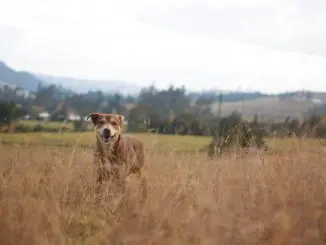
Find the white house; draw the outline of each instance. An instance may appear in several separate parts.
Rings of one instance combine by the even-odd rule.
[[[38,116],[39,118],[45,120],[49,119],[50,115],[48,112],[41,112],[43,113],[39,113]]]
[[[73,121],[78,121],[82,118],[77,114],[73,113],[69,113],[68,116],[68,120]]]

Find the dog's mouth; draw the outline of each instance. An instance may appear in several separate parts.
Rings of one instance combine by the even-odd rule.
[[[108,143],[115,137],[113,136],[107,137],[103,136],[102,137],[102,138],[104,142],[104,143]]]
[[[101,138],[102,139],[104,143],[108,144],[109,143],[115,138],[116,134],[114,133],[112,134],[111,130],[110,130],[106,128],[104,128],[100,134]]]
[[[102,139],[105,144],[106,142],[106,144],[111,142],[115,137],[115,135],[104,135],[106,134],[102,135]]]

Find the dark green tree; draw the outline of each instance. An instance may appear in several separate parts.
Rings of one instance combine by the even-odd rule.
[[[18,119],[24,114],[24,109],[20,106],[15,103],[15,102],[9,101],[11,102],[4,102],[0,103],[0,125],[6,125],[9,127]]]

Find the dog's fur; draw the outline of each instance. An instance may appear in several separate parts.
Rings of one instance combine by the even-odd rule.
[[[122,131],[124,123],[124,116],[116,114],[92,113],[88,115],[95,127],[96,142],[94,154],[94,162],[97,166],[97,182],[100,186],[102,182],[108,180],[113,181],[121,187],[124,191],[126,183],[126,178],[131,174],[137,174],[139,180],[142,176],[141,171],[145,163],[145,155],[143,143],[138,139],[128,136],[123,135]],[[110,137],[104,133],[105,129],[110,131]]]

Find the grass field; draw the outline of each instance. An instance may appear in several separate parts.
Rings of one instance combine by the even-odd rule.
[[[55,244],[135,244],[139,245],[150,244],[171,245],[192,244],[230,244],[325,244],[326,234],[326,218],[323,205],[326,199],[326,148],[324,142],[318,140],[268,139],[269,147],[276,149],[284,149],[272,154],[265,154],[255,149],[247,155],[240,157],[232,153],[216,159],[208,159],[204,153],[195,152],[210,142],[210,137],[173,136],[149,134],[133,134],[144,142],[148,153],[145,171],[148,180],[149,196],[145,203],[141,204],[135,179],[130,177],[126,194],[122,197],[106,195],[100,203],[95,202],[94,190],[95,176],[92,161],[92,145],[94,141],[92,133],[69,133],[59,134],[30,133],[28,134],[0,134],[0,234],[0,243],[8,245]],[[184,154],[176,154],[180,150]]]
[[[67,133],[35,133],[13,134],[0,134],[0,143],[9,144],[15,143],[21,145],[31,145],[54,146],[58,146],[69,147],[74,146],[88,148],[92,147],[95,139],[93,132],[85,132],[81,133],[77,132]],[[148,150],[153,151],[162,151],[166,152],[181,151],[194,151],[198,150],[209,143],[211,139],[210,137],[181,136],[167,135],[161,135],[146,133],[134,133],[130,134],[142,140],[145,144]]]
[[[51,146],[62,147],[81,147],[88,148],[93,147],[94,139],[93,132],[86,132],[48,133],[36,133],[20,133],[14,134],[0,133],[0,143],[6,144],[31,145]],[[145,133],[132,133],[130,134],[142,140],[149,151],[180,152],[178,151],[191,152],[199,150],[211,142],[211,137],[205,136],[198,137],[194,136],[186,136],[168,135]],[[278,151],[287,150],[291,150],[294,148],[309,146],[310,147],[317,147],[321,145],[326,145],[326,140],[309,139],[303,140],[299,140],[294,138],[290,139],[269,138],[265,140],[271,148]]]
[[[64,123],[60,122],[48,121],[27,120],[20,120],[19,123],[21,125],[29,128],[33,128],[37,125],[41,125],[43,128],[48,129],[58,129],[64,127],[65,127],[69,130],[73,130],[73,124],[70,122]]]

